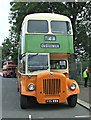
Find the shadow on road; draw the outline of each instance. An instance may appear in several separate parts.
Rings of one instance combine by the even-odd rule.
[[[37,103],[33,103],[33,105],[31,105],[29,104],[27,109],[41,110],[45,111],[44,110],[46,111],[47,110],[53,110],[58,109],[56,110],[61,109],[70,109],[69,105],[67,103],[53,104],[39,104],[36,102]]]

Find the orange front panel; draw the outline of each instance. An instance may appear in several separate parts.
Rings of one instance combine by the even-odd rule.
[[[57,73],[53,73],[53,75],[50,74],[50,72],[48,72],[43,74],[38,75],[36,85],[38,86],[36,87],[37,93],[37,99],[38,103],[42,103],[45,104],[46,102],[46,100],[53,99],[59,99],[60,104],[62,102],[66,102],[66,95],[67,97],[66,92],[66,79],[65,75]]]
[[[64,74],[60,73],[53,72],[53,74],[52,74],[49,72],[45,73],[44,73],[37,75],[39,76],[31,76],[31,78],[28,77],[30,76],[22,76],[20,77],[21,81],[21,94],[24,95],[28,96],[32,96],[36,97],[38,103],[45,104],[46,104],[46,100],[54,100],[58,99],[59,101],[59,103],[63,103],[66,102],[67,99],[70,95],[79,94],[79,87],[77,83],[75,82],[77,81],[71,80],[70,80],[67,78],[66,77]],[[30,84],[33,83],[35,87],[36,88],[32,91],[31,92],[28,88],[29,84]],[[76,89],[74,90],[72,90],[71,91],[70,86],[73,82],[74,83],[76,84]]]
[[[31,76],[31,78],[30,78],[27,76],[22,76],[21,87],[21,94],[23,95],[32,96],[36,97],[36,77],[38,76]],[[33,91],[30,91],[28,88],[29,84],[34,84],[35,88]]]

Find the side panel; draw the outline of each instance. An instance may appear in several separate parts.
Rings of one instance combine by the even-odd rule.
[[[56,41],[45,41],[44,38],[45,35],[39,34],[41,35],[37,34],[38,35],[34,34],[29,35],[29,34],[27,35],[26,33],[25,38],[25,44],[24,42],[25,46],[25,50],[22,52],[26,53],[30,53],[28,52],[33,53],[74,53],[73,44],[73,36],[71,35],[55,35],[56,37]],[[57,46],[58,44],[58,48],[55,48],[55,43]],[[52,47],[48,47],[51,45],[52,43]],[[43,47],[42,44],[45,44]],[[49,35],[48,33],[47,35]],[[54,48],[52,48],[53,46]]]

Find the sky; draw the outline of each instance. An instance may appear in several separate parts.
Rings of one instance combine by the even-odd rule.
[[[10,26],[8,18],[10,11],[10,4],[9,4],[11,0],[0,0],[0,46],[1,46],[3,41],[4,41],[5,38],[9,36],[9,26]]]

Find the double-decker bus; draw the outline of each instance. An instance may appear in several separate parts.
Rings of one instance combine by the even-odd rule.
[[[26,16],[22,24],[21,34],[21,38],[19,51],[18,72],[18,89],[20,93],[20,104],[22,109],[23,109],[27,108],[28,102],[31,104],[33,103],[33,99],[36,99],[37,102],[41,104],[51,104],[64,103],[68,101],[69,106],[73,107],[76,106],[77,100],[77,95],[80,92],[79,87],[76,81],[74,80],[70,80],[69,77],[69,70],[68,65],[69,67],[68,61],[69,55],[73,54],[74,53],[73,44],[73,35],[71,22],[69,18],[65,16],[56,14],[48,13],[38,13],[36,14],[31,14]]]
[[[16,68],[15,61],[7,61],[3,63],[3,77],[16,77]]]

